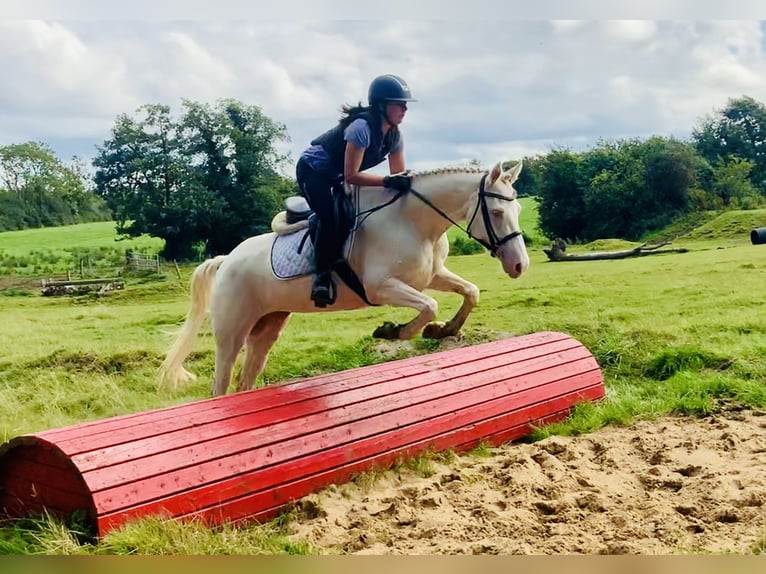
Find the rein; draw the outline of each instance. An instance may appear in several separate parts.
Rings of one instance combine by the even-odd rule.
[[[523,234],[521,231],[515,231],[501,238],[497,236],[492,226],[486,198],[490,197],[512,202],[515,198],[510,198],[500,194],[485,191],[485,183],[487,176],[486,172],[481,179],[478,192],[479,200],[466,228],[463,227],[421,193],[412,188],[407,192],[399,191],[390,199],[384,203],[357,214],[357,222],[354,226],[354,230],[358,229],[366,218],[373,213],[390,205],[395,202],[404,195],[408,193],[413,195],[466,234],[470,238],[478,242],[490,252],[491,256],[495,257],[498,249],[507,242]],[[488,241],[484,240],[473,235],[470,231],[471,226],[477,215],[480,208],[483,220],[488,236]],[[359,205],[357,194],[356,205]],[[357,187],[356,194],[360,191]]]
[[[488,197],[496,198],[507,201],[514,201],[514,198],[510,198],[496,193],[485,191],[485,183],[487,175],[486,172],[481,179],[478,193],[479,200],[466,228],[464,228],[443,211],[435,205],[427,198],[412,188],[408,191],[419,199],[466,234],[470,238],[475,240],[488,249],[492,257],[495,257],[498,249],[507,242],[516,237],[522,235],[522,231],[515,231],[499,239],[492,226],[486,199]],[[473,235],[470,231],[471,226],[478,213],[480,207],[482,216],[488,236],[488,242]]]
[[[390,199],[382,204],[376,206],[365,211],[360,212],[356,214],[357,221],[351,231],[357,231],[361,226],[365,219],[373,213],[390,205],[396,201],[407,192],[397,191],[397,193]],[[355,205],[359,206],[359,186],[355,190]]]

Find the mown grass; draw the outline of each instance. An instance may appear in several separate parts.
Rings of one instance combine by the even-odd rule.
[[[449,268],[480,286],[481,300],[460,336],[465,344],[542,331],[562,331],[584,343],[601,365],[608,396],[601,402],[580,404],[566,421],[537,430],[528,441],[555,434],[583,434],[604,426],[675,414],[701,417],[733,405],[766,408],[766,310],[763,278],[766,267],[766,247],[750,245],[749,226],[766,219],[766,211],[744,212],[748,222],[738,224],[736,211],[705,223],[704,232],[687,232],[673,243],[690,251],[611,261],[549,262],[539,246],[530,247],[532,266],[522,278],[512,281],[502,274],[497,261],[483,254],[450,257]],[[26,433],[207,398],[213,367],[213,340],[206,326],[186,367],[200,375],[197,381],[175,391],[155,388],[154,375],[172,334],[187,311],[187,283],[192,267],[182,267],[180,280],[174,272],[151,278],[128,278],[126,290],[101,297],[90,296],[48,298],[21,288],[0,289],[0,437],[3,441]],[[321,551],[286,537],[284,526],[294,514],[287,514],[262,526],[209,528],[145,519],[108,534],[96,545],[77,526],[43,518],[0,527],[0,554],[128,554],[315,553]],[[370,334],[383,320],[404,321],[412,317],[412,310],[372,307],[358,311],[294,316],[273,351],[261,384],[350,368],[437,350],[454,343],[419,339],[390,346],[371,339]],[[461,303],[457,295],[432,293],[440,304],[440,317],[450,317]],[[430,470],[429,457],[405,463],[425,476]],[[573,250],[602,250],[611,243],[572,247]],[[0,234],[0,250],[7,249],[6,234]],[[59,244],[69,244],[60,229]]]
[[[59,227],[32,229],[0,233],[0,277],[13,275],[40,276],[64,274],[68,271],[89,276],[104,276],[124,261],[126,249],[131,249],[138,253],[157,254],[163,245],[161,240],[147,236],[123,239],[117,237],[114,222],[107,221]]]

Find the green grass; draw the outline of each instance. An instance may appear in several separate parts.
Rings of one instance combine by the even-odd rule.
[[[583,434],[602,427],[675,414],[697,416],[715,412],[732,403],[766,408],[766,310],[763,281],[766,270],[766,246],[751,246],[748,228],[766,217],[766,211],[726,213],[675,240],[673,247],[688,247],[688,252],[609,261],[549,262],[539,245],[530,247],[531,267],[521,279],[511,280],[503,274],[497,261],[484,254],[449,257],[449,268],[481,287],[481,299],[461,334],[465,342],[475,343],[541,331],[562,331],[585,344],[601,365],[607,391],[604,401],[579,405],[568,420],[536,431],[529,441],[553,434]],[[153,375],[170,341],[169,333],[179,326],[188,308],[187,282],[193,267],[185,266],[180,281],[173,272],[152,278],[127,278],[126,290],[103,297],[40,297],[39,292],[14,286],[0,290],[0,440],[5,441],[23,434],[111,416],[164,407],[207,397],[213,368],[213,340],[206,325],[186,366],[200,376],[196,382],[175,391],[156,389]],[[51,518],[0,527],[0,554],[131,554],[312,553],[318,550],[283,536],[290,513],[261,526],[209,528],[144,519],[108,534],[97,546],[79,533],[77,524],[63,525]],[[406,321],[414,315],[409,309],[370,308],[349,312],[295,315],[273,349],[262,384],[312,375],[441,350],[443,343],[419,339],[391,346],[374,341],[369,335],[383,320]],[[454,294],[431,293],[439,303],[441,319],[455,314],[461,299]],[[0,248],[25,257],[21,231],[0,236]],[[59,248],[78,242],[68,237],[77,227],[57,230]],[[428,456],[409,464],[425,476],[430,472]],[[621,248],[621,242],[602,242],[577,249]],[[39,249],[39,234],[27,238],[27,251]],[[93,243],[113,241],[110,230]],[[762,541],[752,552],[763,552]]]
[[[163,246],[162,240],[147,236],[135,238],[121,239],[116,235],[114,222],[96,222],[84,224],[50,228],[30,229],[0,233],[0,277],[13,275],[32,276],[42,276],[64,274],[68,271],[78,273],[82,270],[89,275],[104,275],[106,271],[113,271],[124,259],[126,249],[132,249],[136,252],[156,254]]]
[[[25,255],[34,250],[42,250],[55,251],[64,249],[110,247],[115,245],[126,246],[133,245],[137,247],[158,250],[162,245],[161,240],[147,236],[136,238],[120,240],[116,234],[114,221],[106,221],[58,227],[52,227],[5,232],[0,233],[0,249],[12,255]]]

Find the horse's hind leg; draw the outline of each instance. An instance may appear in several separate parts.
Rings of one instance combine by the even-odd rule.
[[[212,387],[212,396],[218,396],[225,394],[228,388],[231,378],[231,374],[239,352],[244,344],[247,333],[243,332],[235,335],[227,335],[226,342],[216,341],[215,364],[215,370],[214,379]]]
[[[239,353],[243,346],[253,325],[253,319],[245,314],[245,310],[237,305],[228,304],[220,298],[211,302],[211,315],[216,346],[215,355],[215,374],[212,389],[213,396],[224,395],[229,387],[232,371]]]
[[[257,377],[264,369],[270,350],[279,337],[282,331],[287,324],[290,317],[290,312],[274,312],[259,319],[247,338],[244,364],[238,382],[237,391],[241,391],[251,389]]]
[[[463,302],[456,314],[451,320],[445,323],[441,322],[433,322],[426,325],[422,333],[423,337],[437,339],[454,335],[458,332],[465,322],[468,316],[479,300],[479,288],[442,266],[434,276],[428,288],[439,291],[457,293],[463,296]]]

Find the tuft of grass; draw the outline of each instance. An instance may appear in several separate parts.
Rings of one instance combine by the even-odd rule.
[[[755,541],[750,547],[750,552],[755,555],[762,555],[766,554],[766,532]]]
[[[358,473],[353,477],[352,482],[358,486],[365,493],[370,492],[378,482],[380,480],[385,476],[389,469],[380,467],[370,468],[368,471]]]
[[[316,550],[304,541],[290,539],[285,532],[286,520],[275,520],[265,524],[239,525],[227,524],[212,528],[197,520],[180,521],[158,517],[149,517],[134,521],[108,533],[100,540],[96,541],[73,524],[68,524],[49,515],[15,521],[11,527],[0,530],[0,554],[91,555],[296,555],[317,554]]]
[[[730,367],[733,361],[731,358],[718,355],[690,345],[685,345],[677,348],[669,349],[663,351],[651,359],[646,366],[645,373],[648,377],[661,381],[666,380],[680,372],[689,370],[694,371],[699,371],[703,369],[724,370]]]
[[[102,357],[90,352],[70,352],[59,348],[43,360],[33,365],[27,366],[48,369],[62,369],[70,372],[74,371],[108,375],[119,373],[126,373],[131,370],[144,367],[148,363],[159,366],[162,358],[152,355],[144,350],[139,350],[114,354]]]
[[[416,457],[404,460],[394,465],[393,470],[400,472],[403,468],[411,471],[424,478],[428,478],[432,476],[436,473],[432,459],[422,456]]]
[[[434,475],[436,471],[434,464],[439,456],[438,453],[432,450],[427,450],[419,455],[407,458],[401,458],[394,463],[392,469],[397,472],[403,469],[409,470],[424,478],[428,478]]]
[[[492,456],[493,453],[491,445],[485,441],[480,441],[474,448],[470,450],[468,454],[471,456],[485,458]]]

